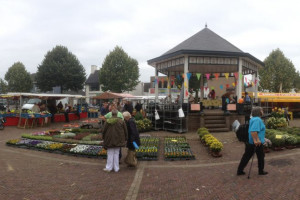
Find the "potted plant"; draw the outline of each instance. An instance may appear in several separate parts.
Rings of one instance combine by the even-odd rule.
[[[211,155],[215,157],[220,157],[223,155],[220,153],[223,148],[223,144],[220,142],[216,140],[214,140],[210,145],[209,147],[211,151]]]
[[[284,136],[285,142],[285,147],[288,149],[292,149],[296,147],[297,142],[297,138],[291,135],[284,135],[285,137]]]
[[[276,151],[283,150],[283,148],[285,141],[281,136],[281,138],[279,137],[275,137],[272,142],[274,150]]]
[[[271,140],[270,140],[267,138],[265,138],[264,148],[264,152],[267,153],[271,152],[270,151],[271,146],[272,148],[272,144]]]

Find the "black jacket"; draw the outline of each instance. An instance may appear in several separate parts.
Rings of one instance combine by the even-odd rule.
[[[140,139],[139,134],[134,118],[131,118],[126,122],[128,133],[127,148],[131,150],[134,150],[135,149],[133,145],[134,140],[136,142],[139,147],[140,145]]]

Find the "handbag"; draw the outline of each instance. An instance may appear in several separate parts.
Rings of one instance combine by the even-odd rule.
[[[125,163],[132,167],[136,167],[137,165],[137,163],[136,152],[133,150],[128,149],[126,158],[125,159]]]

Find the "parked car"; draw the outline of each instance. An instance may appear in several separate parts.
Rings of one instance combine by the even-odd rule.
[[[35,98],[33,99],[29,99],[29,101],[25,104],[22,106],[22,111],[31,110],[32,110],[32,109],[34,105],[34,104],[38,104],[41,103],[42,100],[40,99]]]

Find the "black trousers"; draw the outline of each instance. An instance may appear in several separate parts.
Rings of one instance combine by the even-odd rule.
[[[69,115],[68,114],[70,113],[66,112],[64,113],[65,117],[65,122],[69,122]]]
[[[245,151],[243,155],[239,165],[238,168],[238,172],[239,172],[243,171],[246,166],[253,155],[255,150],[256,156],[257,154],[258,164],[258,168],[259,172],[262,172],[264,169],[264,161],[265,153],[264,155],[263,145],[261,144],[260,146],[256,146],[256,149],[254,144],[245,144]]]

